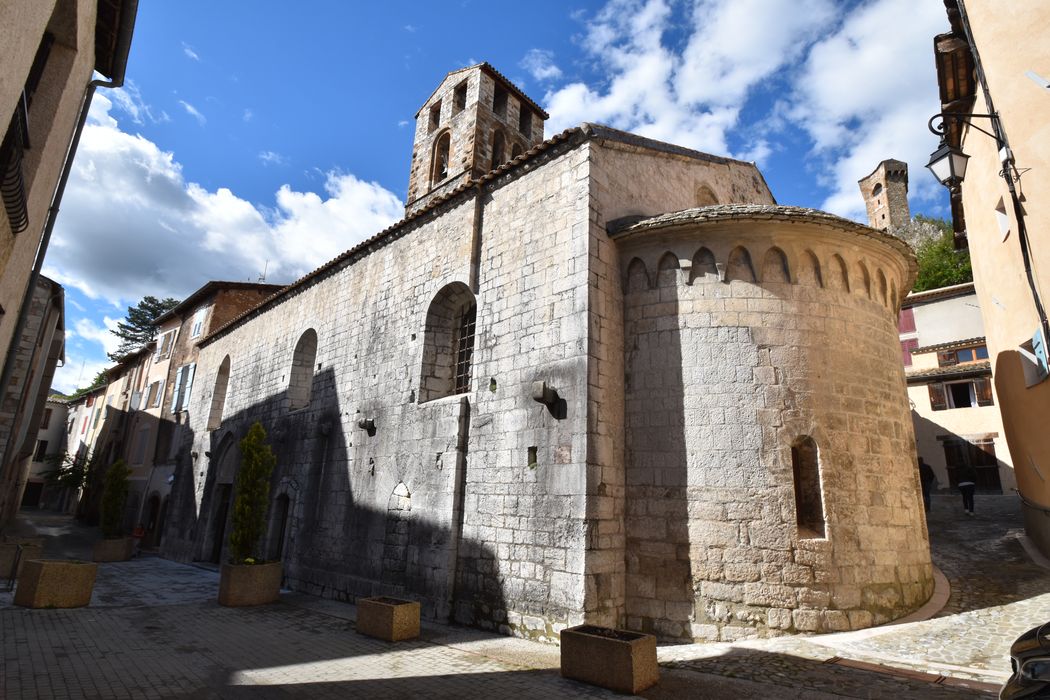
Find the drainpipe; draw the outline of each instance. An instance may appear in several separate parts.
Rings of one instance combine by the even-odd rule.
[[[42,236],[36,255],[34,264],[19,312],[0,378],[0,403],[6,395],[14,368],[16,351],[21,336],[24,330],[33,291],[38,281],[53,229],[55,225],[61,200],[72,168],[74,158],[83,130],[92,98],[97,88],[117,88],[123,85],[126,73],[127,61],[137,12],[138,0],[128,0],[122,13],[115,50],[116,56],[114,74],[111,80],[92,80],[86,86],[74,132],[65,156],[62,170],[47,213]]]

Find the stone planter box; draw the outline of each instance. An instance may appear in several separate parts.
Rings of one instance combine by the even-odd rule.
[[[26,561],[19,578],[14,598],[15,605],[32,608],[71,608],[87,606],[90,602],[97,571],[96,563],[68,560],[58,560],[38,559]]]
[[[111,562],[126,561],[130,559],[133,553],[134,545],[134,538],[118,538],[116,539],[105,539],[94,542],[92,558],[94,562]]]
[[[603,687],[620,693],[635,694],[658,683],[659,677],[656,649],[656,638],[652,635],[589,625],[564,629],[561,633],[561,676]]]
[[[356,631],[363,634],[392,642],[416,638],[420,632],[420,606],[419,602],[387,597],[362,598],[356,601],[357,609]]]
[[[23,540],[13,539],[6,539],[0,546],[0,579],[18,578],[26,561],[33,559],[41,559],[43,555],[43,544],[41,539],[27,539]],[[12,577],[12,571],[16,557],[20,558],[18,570]],[[21,556],[18,557],[18,546],[22,547]]]
[[[220,571],[220,582],[218,598],[219,604],[232,607],[252,606],[271,603],[278,601],[282,576],[282,563],[278,561],[269,563],[240,565],[232,564],[223,564]]]

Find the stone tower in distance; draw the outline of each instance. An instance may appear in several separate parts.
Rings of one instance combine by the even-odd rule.
[[[859,181],[859,186],[865,201],[869,225],[874,228],[890,232],[907,225],[911,220],[908,202],[908,167],[906,163],[893,159],[888,159],[881,162],[872,173]]]
[[[517,87],[486,62],[449,73],[416,114],[416,124],[405,215],[410,215],[470,179],[476,179],[526,151],[543,140],[544,124],[549,115]]]

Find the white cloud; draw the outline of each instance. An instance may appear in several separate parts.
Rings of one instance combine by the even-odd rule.
[[[252,109],[247,108],[243,110],[242,120],[245,122],[250,122],[254,117],[254,113]]]
[[[110,367],[113,363],[92,358],[82,353],[72,352],[67,348],[65,364],[57,369],[52,383],[52,388],[66,395],[70,394],[78,388],[85,388],[104,369]]]
[[[86,317],[74,321],[72,334],[93,342],[98,343],[106,354],[115,352],[120,344],[120,339],[111,332],[116,329],[119,320],[105,316],[101,327]]]
[[[184,108],[186,112],[195,118],[202,127],[208,121],[203,114],[191,104],[183,100],[178,100],[179,104]]]
[[[409,125],[411,123],[407,120],[400,120],[396,123],[399,128],[403,128]]]
[[[152,107],[146,103],[134,81],[128,80],[123,87],[112,90],[108,94],[112,97],[114,104],[136,124],[144,124],[146,120],[155,123],[164,123],[170,121],[170,116],[162,110],[159,114],[154,114]]]
[[[562,71],[553,61],[553,52],[549,50],[537,49],[529,49],[519,65],[526,70],[538,81],[546,81],[556,79],[562,77]]]
[[[183,51],[186,56],[192,60],[200,62],[200,57],[192,47],[186,43],[182,42]]]
[[[822,206],[837,213],[862,219],[863,204],[855,182],[890,156],[908,161],[912,170],[911,195],[920,202],[941,194],[932,179],[923,177],[922,165],[935,144],[924,128],[928,117],[938,110],[930,37],[946,29],[944,10],[938,3],[914,3],[909,0],[876,0],[848,5],[827,0],[694,0],[686,9],[671,0],[610,0],[594,16],[574,15],[587,26],[579,43],[601,80],[590,83],[575,81],[546,93],[549,134],[587,120],[713,153],[760,161],[783,148],[781,138],[788,128],[800,130],[811,140],[812,149],[795,167],[822,171],[819,183],[832,191]],[[770,107],[770,95],[785,95]]]
[[[598,87],[576,81],[546,95],[552,133],[583,121],[596,121],[658,139],[718,154],[728,154],[728,134],[738,125],[741,109],[750,91],[797,57],[801,46],[832,19],[829,0],[773,0],[697,0],[689,10],[688,39],[680,50],[668,45],[664,37],[682,23],[666,0],[611,0],[590,23],[581,44],[603,74],[611,77]],[[745,137],[745,155],[767,156],[768,144]]]
[[[365,182],[348,173],[326,172],[323,195],[280,187],[272,209],[261,209],[224,187],[213,192],[184,180],[179,162],[146,138],[121,132],[111,114],[112,104],[102,93],[96,95],[81,142],[45,266],[46,275],[95,299],[104,299],[119,308],[148,294],[181,298],[209,280],[254,280],[269,260],[269,279],[275,282],[289,282],[396,221],[404,213],[401,201],[376,183]]]
[[[829,166],[823,184],[833,190],[822,206],[835,213],[862,219],[864,209],[856,181],[871,172],[882,159],[893,157],[910,163],[910,194],[913,199],[931,200],[940,193],[940,186],[922,169],[937,140],[924,128],[929,117],[939,111],[930,38],[948,28],[944,10],[938,3],[914,3],[909,0],[880,0],[859,6],[845,18],[838,30],[817,42],[810,51],[797,78],[787,108],[787,117],[809,134],[813,141],[814,155]]]
[[[265,165],[283,165],[287,163],[287,159],[279,153],[270,150],[266,150],[258,153],[258,159]]]

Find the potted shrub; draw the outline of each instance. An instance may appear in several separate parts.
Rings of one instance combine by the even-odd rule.
[[[420,606],[419,602],[387,597],[357,599],[357,609],[356,630],[363,634],[392,642],[418,637],[420,632]]]
[[[97,562],[106,562],[125,561],[132,556],[134,540],[123,535],[123,524],[128,493],[128,477],[130,473],[123,460],[118,460],[110,466],[105,475],[103,485],[100,526],[104,539],[95,543],[93,551],[93,560]]]
[[[642,633],[589,625],[582,625],[563,630],[560,635],[561,647],[561,676],[603,687],[622,693],[635,694],[657,683],[659,679],[655,636]]]
[[[93,563],[73,560],[58,560],[36,559],[25,562],[20,573],[13,603],[19,606],[34,608],[71,608],[87,606],[90,602],[97,571],[97,565]]]
[[[278,599],[282,574],[281,562],[265,562],[254,557],[255,551],[265,528],[265,521],[270,487],[269,482],[276,461],[269,444],[265,443],[266,433],[259,422],[255,422],[238,445],[243,459],[236,478],[236,488],[229,545],[232,553],[231,562],[221,565],[218,603],[228,606],[245,606],[269,603]]]

